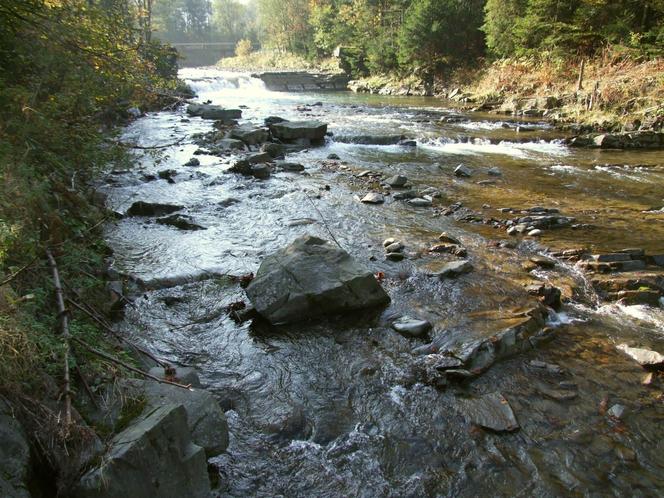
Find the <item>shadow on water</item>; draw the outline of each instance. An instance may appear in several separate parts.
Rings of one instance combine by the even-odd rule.
[[[544,248],[586,245],[603,250],[635,245],[661,253],[664,230],[662,214],[641,212],[662,205],[662,152],[617,152],[571,151],[556,140],[562,138],[542,121],[519,122],[484,114],[468,115],[435,99],[332,94],[287,94],[268,92],[247,75],[229,75],[210,70],[183,71],[201,99],[228,106],[247,105],[242,114],[248,122],[259,123],[267,116],[324,120],[333,134],[324,147],[288,156],[305,165],[307,174],[276,173],[266,182],[225,173],[233,158],[200,154],[200,167],[183,167],[197,148],[190,135],[212,129],[210,124],[194,117],[183,123],[184,110],[149,115],[129,126],[124,139],[144,145],[184,141],[160,154],[137,157],[135,170],[110,177],[106,188],[111,206],[123,212],[136,199],[175,203],[207,230],[187,232],[132,216],[108,225],[105,235],[115,251],[116,268],[156,285],[137,297],[119,327],[168,360],[198,367],[202,380],[226,408],[231,434],[229,451],[214,459],[223,479],[223,496],[576,496],[609,495],[656,496],[664,491],[664,408],[661,387],[642,386],[643,370],[615,349],[615,344],[628,341],[664,351],[664,317],[661,308],[598,306],[578,270],[561,264],[554,270],[524,271],[523,261]],[[342,246],[375,273],[382,272],[392,301],[389,307],[275,328],[259,320],[238,325],[226,312],[228,305],[247,299],[242,289],[227,278],[192,278],[202,272],[233,275],[255,273],[263,257],[306,233],[329,239],[330,230]],[[484,375],[437,389],[418,380],[411,351],[429,340],[404,337],[390,328],[391,320],[404,313],[428,319],[434,326],[430,339],[447,344],[495,334],[499,317],[534,303],[523,287],[536,280],[548,281],[568,290],[569,302],[547,320],[555,330],[554,341],[493,364]],[[554,206],[589,227],[549,231],[538,241],[523,242],[515,249],[500,249],[491,241],[507,238],[504,231],[481,224],[458,223],[434,210],[458,201],[489,218],[503,216],[498,207]],[[368,206],[355,199],[375,187],[356,176],[362,170],[404,175],[418,188],[433,187],[443,192],[432,208],[416,208],[388,197],[384,206]],[[521,427],[517,432],[497,434],[479,429],[467,421],[464,400],[498,391],[508,400]],[[443,230],[461,240],[475,271],[445,282],[426,276],[456,257],[427,253]],[[334,140],[336,136],[394,135],[417,139],[418,147],[358,145]],[[403,240],[411,258],[399,263],[385,262],[382,241],[389,236]],[[143,180],[163,169],[175,169],[175,183]],[[623,419],[608,418],[601,406],[618,404],[628,408]],[[452,172],[460,162],[474,170],[471,179],[457,179]],[[333,152],[342,159],[331,166],[325,158]],[[500,168],[501,177],[488,177],[490,167]]]

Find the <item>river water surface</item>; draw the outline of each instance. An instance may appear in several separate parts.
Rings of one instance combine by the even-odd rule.
[[[134,122],[124,131],[123,140],[143,146],[174,145],[137,154],[134,169],[109,173],[106,189],[111,207],[121,212],[137,200],[180,204],[205,230],[185,231],[131,216],[106,226],[117,269],[142,281],[149,290],[138,293],[119,326],[132,338],[173,363],[197,367],[204,384],[219,397],[229,421],[231,441],[228,451],[213,460],[221,477],[221,496],[419,497],[426,496],[661,496],[664,491],[664,406],[661,388],[642,386],[643,369],[614,348],[623,342],[664,352],[664,311],[660,308],[600,304],[578,269],[562,263],[553,271],[526,272],[521,265],[529,256],[547,249],[586,247],[598,252],[637,246],[657,255],[664,251],[664,153],[568,149],[545,121],[520,122],[487,114],[465,113],[438,99],[369,96],[346,93],[274,93],[247,75],[188,68],[182,72],[201,100],[235,108],[244,105],[242,122],[261,124],[266,116],[325,121],[332,135],[324,146],[287,155],[306,167],[305,174],[281,172],[264,181],[225,173],[234,158],[199,154],[200,167],[183,166],[198,148],[191,135],[212,130],[212,122],[187,117],[184,109],[150,114]],[[258,323],[236,324],[224,309],[246,297],[241,287],[225,278],[211,278],[196,282],[195,276],[254,274],[264,256],[306,233],[331,238],[375,272],[383,272],[392,304],[383,311],[333,318],[277,329]],[[399,335],[387,325],[397,313],[409,313],[434,323],[433,334],[459,338],[488,329],[486,314],[526,306],[530,301],[523,287],[536,279],[564,286],[574,297],[548,319],[556,337],[546,345],[497,363],[477,379],[441,390],[415,381],[412,349],[425,342]],[[490,241],[510,238],[504,231],[486,224],[460,223],[436,210],[459,201],[485,218],[506,218],[499,208],[556,207],[580,227],[546,231],[541,238],[523,240],[516,249],[497,249]],[[357,176],[362,170],[404,175],[417,187],[435,187],[443,193],[432,208],[414,207],[388,197],[385,205],[363,205],[357,199],[376,186]],[[461,400],[498,391],[508,399],[522,428],[514,433],[500,434],[475,429],[465,418]],[[455,280],[439,281],[425,275],[453,257],[431,257],[425,251],[443,230],[461,239],[476,270]],[[402,134],[417,141],[417,147],[358,145],[358,136]],[[403,240],[412,257],[401,263],[385,262],[382,241],[390,236]],[[545,395],[562,383],[579,394],[563,401]],[[176,169],[175,182],[143,180],[163,169]],[[606,417],[602,405],[627,407],[622,420]],[[474,170],[471,179],[457,179],[452,172],[460,162]],[[557,373],[531,365],[534,360],[560,366]],[[500,178],[486,175],[492,166],[502,170]],[[333,152],[341,161],[325,160]]]

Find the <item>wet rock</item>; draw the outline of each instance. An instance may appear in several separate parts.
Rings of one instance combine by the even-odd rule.
[[[340,135],[335,137],[335,141],[343,143],[348,143],[362,145],[395,145],[400,143],[403,139],[403,135],[350,135],[348,136]]]
[[[390,252],[386,254],[386,259],[390,261],[397,262],[404,260],[405,258],[404,254],[401,252]]]
[[[428,207],[432,206],[432,200],[424,198],[421,198],[417,197],[419,198],[414,198],[409,200],[408,203],[413,206],[420,207]]]
[[[554,259],[550,258],[540,255],[536,255],[529,258],[529,260],[537,266],[542,268],[549,269],[556,267],[556,262]]]
[[[313,141],[320,141],[324,139],[327,131],[327,124],[317,121],[284,121],[277,123],[273,123],[269,125],[270,131],[275,138],[285,141],[292,141],[300,139],[305,139]]]
[[[198,116],[204,119],[220,120],[225,121],[230,121],[241,118],[242,114],[242,111],[238,109],[226,109],[220,106],[207,104],[190,104],[187,108],[187,114],[194,116]]]
[[[460,241],[458,239],[447,232],[443,232],[438,236],[438,240],[442,242],[450,244],[461,245]]]
[[[664,355],[652,350],[630,347],[626,344],[621,344],[616,347],[622,351],[642,366],[646,368],[659,368],[664,366]]]
[[[266,143],[261,146],[261,152],[267,153],[273,158],[277,158],[283,156],[284,150],[284,146],[280,144],[274,143]]]
[[[259,313],[274,324],[290,323],[322,315],[375,307],[389,302],[389,298],[372,273],[365,269],[352,259],[348,253],[328,242],[313,236],[306,236],[297,239],[290,245],[265,258],[260,267],[255,278],[246,289],[247,294]]]
[[[406,335],[415,336],[420,336],[429,331],[432,327],[431,323],[425,320],[415,319],[408,316],[403,316],[392,323],[392,328],[398,332]]]
[[[362,204],[363,203],[374,204],[379,204],[384,203],[385,200],[383,195],[378,193],[372,192],[371,192],[367,194],[361,199]]]
[[[520,428],[512,409],[507,399],[499,392],[487,394],[475,399],[465,400],[462,399],[458,400],[459,406],[463,414],[470,423],[497,432],[511,432]]]
[[[329,160],[340,160],[340,158],[337,154],[333,153],[332,153],[327,156],[328,161]]]
[[[230,138],[225,138],[215,142],[214,146],[216,151],[223,151],[244,150],[246,146],[242,140]]]
[[[258,153],[251,154],[246,157],[246,159],[251,165],[258,164],[269,162],[273,159],[271,155],[265,152],[260,152]]]
[[[399,140],[398,145],[399,145],[403,147],[416,147],[417,145],[417,141],[415,140],[409,139]]]
[[[260,179],[266,179],[270,177],[271,173],[271,169],[269,165],[265,164],[257,164],[251,166],[250,172],[253,177]]]
[[[183,209],[183,206],[168,204],[154,203],[150,202],[138,201],[133,203],[127,211],[127,216],[160,216],[169,214]]]
[[[182,405],[167,404],[153,410],[137,420],[111,440],[109,449],[100,466],[89,471],[83,476],[73,492],[75,498],[115,498],[119,497],[150,498],[157,496],[186,496],[194,498],[207,498],[210,494],[210,484],[207,472],[207,464],[204,449],[191,442],[187,421],[187,415]]]
[[[526,289],[529,294],[538,297],[541,303],[558,311],[562,305],[561,298],[561,291],[557,288],[549,285],[541,284],[534,284],[528,286]]]
[[[407,184],[408,180],[407,177],[400,175],[396,175],[384,181],[386,184],[392,187],[399,188],[403,187]]]
[[[527,235],[531,237],[537,237],[542,235],[543,233],[544,232],[540,229],[534,229],[529,231],[528,231]]]
[[[191,166],[195,167],[196,166],[200,166],[200,161],[198,158],[192,157],[191,159],[184,164],[184,166]]]
[[[462,164],[460,164],[455,168],[454,172],[455,176],[460,177],[471,177],[472,175],[472,171],[466,166]]]
[[[486,171],[489,176],[494,176],[499,177],[497,176],[502,176],[502,172],[499,168],[493,167]]]
[[[441,279],[450,278],[454,278],[459,276],[463,274],[471,272],[473,268],[472,264],[466,260],[459,261],[455,261],[447,263],[438,271],[432,274],[432,276],[435,276]]]
[[[404,248],[404,246],[401,242],[395,241],[385,247],[385,251],[388,253],[397,252],[402,252]]]
[[[427,187],[419,192],[418,196],[425,198],[440,198],[442,197],[442,193],[439,189],[432,187]]]
[[[536,389],[539,393],[548,398],[557,401],[569,401],[574,399],[578,397],[578,393],[576,390],[552,388],[540,383],[536,383]]]
[[[255,145],[263,143],[267,141],[269,137],[269,133],[267,129],[262,127],[256,127],[249,125],[245,125],[233,129],[230,134],[230,138],[236,139],[241,141],[247,145]]]
[[[287,121],[286,119],[276,116],[270,116],[264,119],[265,126],[269,126],[273,124],[281,123]]]
[[[388,247],[388,246],[397,242],[399,241],[395,238],[391,237],[386,239],[383,241],[383,247]]]
[[[625,416],[626,412],[626,407],[622,405],[618,404],[614,404],[607,410],[606,415],[612,418],[618,419],[622,419]]]
[[[278,167],[285,171],[294,172],[300,172],[305,170],[305,168],[302,164],[298,163],[283,161],[279,161],[276,163]]]
[[[415,199],[418,195],[415,191],[411,190],[407,190],[399,192],[398,192],[393,195],[394,200],[402,200]]]
[[[307,439],[311,434],[311,427],[308,421],[303,406],[294,406],[291,412],[286,415],[283,419],[271,424],[267,428],[267,432],[271,433],[276,440],[289,441],[295,439]]]
[[[181,230],[187,230],[192,231],[201,230],[205,230],[206,228],[193,222],[193,220],[190,216],[179,214],[175,214],[165,217],[159,218],[155,221],[159,224],[171,226],[175,227]]]
[[[412,367],[415,378],[420,382],[424,384],[439,388],[445,388],[448,384],[448,376],[450,371],[455,370],[462,366],[462,362],[458,359],[453,357],[439,354],[432,354],[424,351],[413,363]],[[415,348],[418,349],[424,349],[425,347]]]
[[[11,498],[30,498],[31,494],[28,489],[28,482],[30,466],[30,449],[27,437],[20,423],[16,420],[11,406],[4,398],[0,398],[0,439],[1,443],[0,448],[0,495]]]
[[[173,169],[168,169],[164,170],[158,171],[158,176],[160,179],[164,179],[170,181],[168,182],[173,182],[173,177],[177,175],[177,171]]]
[[[434,253],[443,253],[452,254],[456,256],[463,257],[467,256],[467,252],[465,248],[456,244],[437,244],[429,248],[429,252]]]

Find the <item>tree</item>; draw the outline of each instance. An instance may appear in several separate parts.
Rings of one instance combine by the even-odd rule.
[[[519,41],[515,32],[516,20],[520,18],[524,15],[527,5],[527,0],[487,0],[485,8],[485,21],[482,28],[486,35],[486,40],[487,46],[494,54],[505,57],[512,55],[516,52]]]

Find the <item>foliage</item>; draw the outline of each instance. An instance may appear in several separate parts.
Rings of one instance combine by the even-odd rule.
[[[236,44],[235,53],[237,57],[246,57],[250,55],[252,51],[252,44],[251,40],[246,39],[242,39]]]

